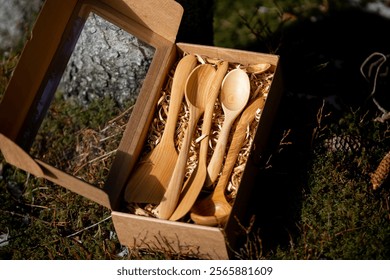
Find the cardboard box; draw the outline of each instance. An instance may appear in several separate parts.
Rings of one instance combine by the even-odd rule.
[[[231,256],[230,248],[234,249],[237,241],[238,222],[246,216],[245,208],[254,183],[254,173],[266,147],[266,142],[279,101],[281,92],[281,82],[278,56],[209,46],[175,43],[175,39],[183,12],[182,6],[171,0],[150,0],[146,1],[132,0],[47,0],[38,18],[31,36],[26,45],[0,105],[0,148],[7,162],[34,175],[51,181],[112,210],[113,222],[120,241],[124,245],[132,247],[162,248],[173,250],[179,253],[192,253],[202,258],[226,259]],[[171,68],[183,52],[187,52],[244,64],[270,63],[275,75],[254,137],[254,142],[228,222],[223,228],[203,226],[181,222],[162,220],[151,217],[144,217],[122,212],[123,193],[128,179],[141,154],[160,94],[161,89]],[[95,13],[116,25],[155,48],[155,54],[120,143],[107,180],[103,189],[95,187],[40,160],[31,158],[28,151],[50,103],[82,27],[82,23],[90,13]]]

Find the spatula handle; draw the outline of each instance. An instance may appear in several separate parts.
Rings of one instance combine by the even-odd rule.
[[[193,134],[194,134],[195,128],[201,114],[197,113],[195,114],[190,114],[190,118],[188,127],[185,134],[182,146],[180,151],[179,156],[166,191],[162,200],[158,207],[156,208],[155,213],[159,218],[164,219],[169,219],[176,207],[178,202],[185,174],[186,167],[189,150]]]

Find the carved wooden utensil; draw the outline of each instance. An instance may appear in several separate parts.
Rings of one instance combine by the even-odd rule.
[[[125,192],[125,200],[129,203],[133,202],[142,203],[154,203],[156,204],[160,202],[169,183],[178,155],[174,142],[176,125],[178,116],[183,99],[185,83],[190,73],[197,66],[197,58],[193,55],[187,55],[180,60],[175,70],[172,85],[170,102],[167,120],[163,134],[160,142],[150,153],[146,158],[135,167],[136,169],[129,179]]]
[[[212,226],[222,225],[226,222],[231,210],[231,206],[227,201],[224,193],[234,167],[246,136],[246,132],[248,125],[254,120],[257,110],[264,108],[265,98],[263,97],[257,97],[244,111],[237,124],[233,137],[225,162],[222,172],[215,189],[213,193],[204,199],[196,201],[191,210],[190,217],[196,224]]]
[[[188,154],[193,134],[199,119],[204,112],[210,89],[215,73],[214,67],[209,64],[203,64],[196,67],[191,73],[187,80],[185,88],[185,96],[186,102],[189,108],[189,123],[185,133],[182,146],[180,150],[179,156],[171,177],[169,184],[161,202],[154,212],[155,212],[156,216],[162,219],[169,219],[177,205],[183,184],[187,162]],[[162,162],[160,163],[163,165],[166,163]]]
[[[212,84],[206,103],[202,127],[202,135],[205,136],[200,144],[200,148],[198,165],[184,185],[183,190],[180,196],[178,205],[171,217],[170,220],[177,220],[184,216],[190,210],[201,190],[205,181],[207,172],[207,155],[209,143],[208,143],[214,109],[215,102],[221,87],[222,81],[228,69],[228,62],[224,61],[219,65]]]
[[[217,144],[214,150],[214,152],[207,168],[206,186],[210,186],[214,183],[220,172],[231,128],[235,120],[246,106],[250,95],[250,81],[246,72],[240,69],[234,69],[227,74],[222,83],[222,89],[220,94],[222,107],[225,117],[220,134],[219,133]]]

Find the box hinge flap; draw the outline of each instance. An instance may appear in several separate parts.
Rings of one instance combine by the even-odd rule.
[[[2,134],[0,132],[0,149],[3,154],[5,159],[8,163],[13,165],[18,168],[22,169],[38,177],[44,177],[44,172],[33,158],[14,142]]]

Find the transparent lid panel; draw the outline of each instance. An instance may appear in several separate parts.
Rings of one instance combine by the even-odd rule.
[[[90,13],[83,24],[71,55],[57,87],[52,94],[50,105],[40,126],[30,151],[32,156],[98,187],[103,187],[118,146],[150,65],[154,55],[155,49],[102,17],[94,13]]]

